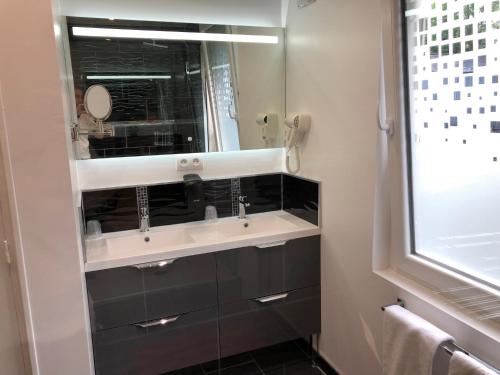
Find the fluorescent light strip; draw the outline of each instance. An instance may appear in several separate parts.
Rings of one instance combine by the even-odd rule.
[[[90,75],[86,77],[86,78],[90,80],[126,80],[131,79],[129,80],[152,79],[171,79],[171,76],[167,75]]]
[[[279,40],[278,36],[255,35],[233,34],[209,33],[187,32],[159,31],[130,29],[101,28],[83,27],[75,27],[72,27],[73,36],[81,36],[111,38],[147,39],[160,40],[207,41],[235,42],[250,43],[278,44]]]

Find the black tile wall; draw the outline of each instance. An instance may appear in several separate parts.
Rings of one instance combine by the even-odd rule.
[[[238,215],[238,204],[234,202],[239,194],[247,196],[247,201],[251,205],[246,209],[247,214],[259,213],[284,209],[288,212],[314,224],[318,225],[318,210],[319,188],[318,183],[288,175],[275,174],[226,179],[202,181],[196,188],[191,187],[187,188],[183,182],[146,186],[150,224],[152,227],[204,220],[205,207],[209,205],[215,206],[219,217],[228,217]],[[136,187],[83,192],[83,210],[85,223],[89,220],[100,220],[104,232],[112,232],[139,228],[139,220]],[[115,149],[117,156],[120,149]]]
[[[90,220],[97,220],[101,223],[102,233],[129,230],[139,228],[136,192],[136,188],[119,188],[117,189],[112,189],[84,192],[82,195],[82,203],[83,215],[86,223]]]
[[[249,214],[258,213],[277,210],[281,210],[282,206],[281,201],[281,174],[272,174],[270,175],[263,175],[240,178],[241,194],[247,197],[246,200],[251,205],[245,210]]]
[[[319,183],[308,180],[285,174],[283,174],[283,210],[284,210],[313,224],[318,225],[319,220],[318,216],[319,200]]]

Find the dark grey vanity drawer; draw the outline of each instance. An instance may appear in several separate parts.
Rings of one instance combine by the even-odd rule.
[[[224,251],[216,254],[219,289],[219,297],[222,302],[226,302],[239,299],[249,299],[307,287],[320,284],[320,236],[313,236],[288,241],[283,245],[263,248],[255,247],[250,247]]]
[[[97,375],[128,374],[139,375],[156,375],[197,364],[214,360],[218,358],[217,321],[217,307],[209,309],[180,315],[177,320],[162,324],[158,324],[148,327],[133,325],[95,332],[93,338],[95,367]]]
[[[217,305],[215,260],[213,254],[205,254],[196,256],[180,258],[172,260],[86,273],[90,313],[93,330],[107,329],[144,321],[152,320],[172,315],[203,309]]]
[[[224,357],[248,351],[320,332],[321,318],[320,285],[312,287],[293,291],[280,295],[270,296],[260,300],[241,300],[223,304],[220,313],[220,324],[221,356]]]
[[[140,322],[146,320],[144,307],[145,303],[145,297],[142,279],[142,271],[131,267],[123,267],[112,269],[86,273],[87,293],[88,297],[90,317],[93,331],[100,329],[125,325],[134,322]]]

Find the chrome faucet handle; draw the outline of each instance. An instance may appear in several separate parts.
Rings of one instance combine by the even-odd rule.
[[[249,207],[251,203],[245,202],[245,198],[246,200],[247,196],[241,196],[240,194],[239,199],[239,203],[241,204],[245,206],[243,207]]]

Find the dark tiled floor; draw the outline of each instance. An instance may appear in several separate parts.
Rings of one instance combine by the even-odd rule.
[[[317,367],[313,367],[311,357],[312,353],[309,344],[304,340],[296,340],[257,350],[214,361],[190,368],[168,373],[167,375],[278,375],[338,375],[321,357],[316,358]]]

